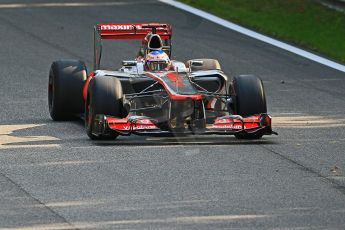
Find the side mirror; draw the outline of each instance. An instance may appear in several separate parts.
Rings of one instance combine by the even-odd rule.
[[[120,71],[128,73],[137,74],[143,74],[144,70],[144,63],[139,61],[133,60],[127,60],[122,62],[122,69],[121,67]]]
[[[126,61],[122,61],[122,66],[128,67],[132,66],[136,66],[137,65],[137,61],[133,60],[124,60]]]
[[[192,62],[191,60],[190,66],[200,67],[203,66],[204,62],[201,60],[193,60]]]
[[[185,65],[184,63],[180,62],[174,62],[173,64],[173,68],[175,72],[182,73],[188,72],[188,70]]]
[[[144,72],[144,62],[137,62],[137,66],[136,64],[137,69],[137,73],[139,74],[143,74]]]

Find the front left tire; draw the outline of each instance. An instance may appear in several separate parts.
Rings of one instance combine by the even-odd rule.
[[[234,77],[232,83],[233,89],[236,95],[235,100],[235,114],[241,115],[242,117],[246,117],[254,115],[267,113],[266,97],[262,81],[259,77],[252,75],[240,75]],[[260,139],[264,134],[248,133],[239,133],[234,136],[239,139]]]

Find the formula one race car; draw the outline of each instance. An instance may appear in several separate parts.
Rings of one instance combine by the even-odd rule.
[[[257,139],[265,135],[277,134],[271,129],[271,118],[267,113],[265,94],[262,82],[259,78],[253,75],[245,75],[235,76],[231,78],[222,72],[219,62],[213,59],[195,59],[184,62],[170,60],[171,54],[171,46],[172,28],[170,24],[148,23],[150,24],[97,24],[94,29],[94,70],[88,74],[84,62],[77,60],[60,60],[52,63],[49,75],[48,97],[50,114],[53,120],[59,121],[72,119],[77,116],[84,119],[87,134],[92,139],[114,139],[119,135],[131,135],[129,134],[160,136],[164,135],[215,134],[234,135],[238,138],[251,139]],[[143,39],[136,59],[122,62],[122,67],[117,70],[101,70],[100,66],[102,46],[102,39]]]

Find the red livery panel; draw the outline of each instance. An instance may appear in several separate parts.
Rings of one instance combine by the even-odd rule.
[[[170,99],[173,100],[184,100],[188,99],[197,100],[202,100],[203,98],[204,97],[200,94],[194,93],[196,94],[183,94],[180,92],[178,93],[173,90],[172,87],[170,87],[168,83],[161,78],[165,76],[163,76],[161,77],[151,73],[147,72],[146,71],[146,75],[159,82],[165,89],[168,94]],[[177,74],[178,73],[174,73],[173,75],[170,75],[170,73],[168,73],[166,75],[169,79],[171,81],[174,83],[174,80],[178,79],[180,80],[176,81],[174,86],[178,87],[185,86],[185,85],[181,83],[181,78],[176,76]]]
[[[217,129],[232,129],[237,130],[248,129],[259,128],[260,126],[260,116],[254,116],[252,117],[244,118],[242,122],[240,119],[233,119],[226,117],[222,117],[216,118],[212,128]]]

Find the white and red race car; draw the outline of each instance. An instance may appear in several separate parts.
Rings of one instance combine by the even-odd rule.
[[[145,68],[145,61],[143,57],[153,50],[162,50],[171,57],[171,46],[172,28],[170,24],[153,23],[143,24],[97,24],[94,29],[94,62],[93,71],[88,73],[83,61],[66,59],[53,62],[50,70],[48,91],[49,111],[53,121],[68,120],[78,116],[84,119],[87,134],[92,139],[114,139],[119,135],[186,135],[195,134],[202,135],[215,134],[234,135],[238,138],[257,139],[265,135],[277,134],[271,129],[271,118],[267,113],[265,94],[262,81],[254,75],[227,76],[221,69],[219,62],[213,59],[194,59],[184,62],[172,60],[168,69],[152,71]],[[107,70],[101,69],[102,39],[141,39],[142,43],[138,55],[134,60],[124,61],[119,69],[113,70]]]

